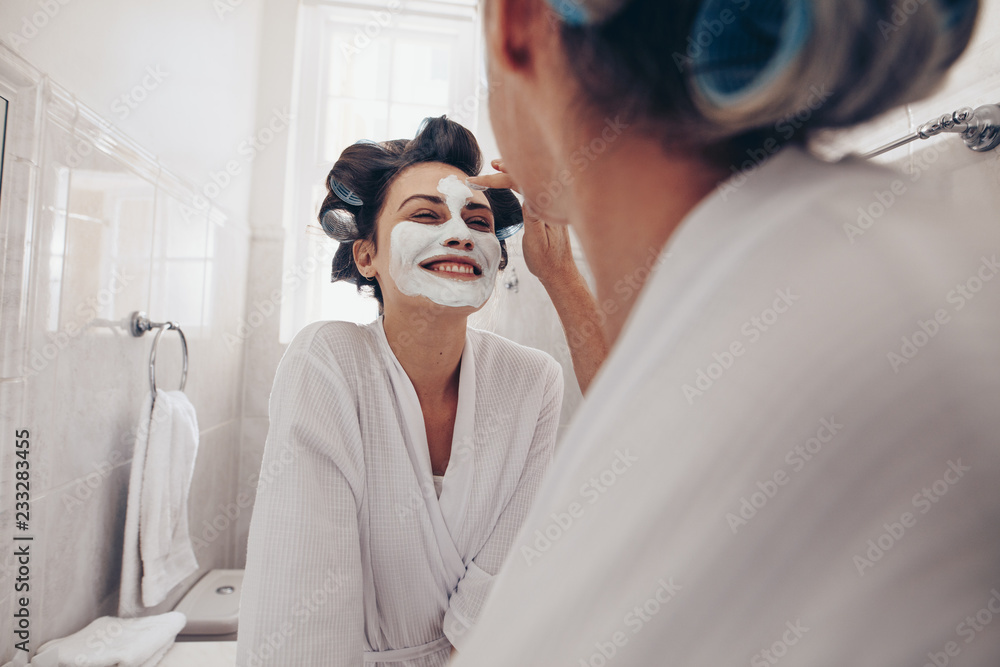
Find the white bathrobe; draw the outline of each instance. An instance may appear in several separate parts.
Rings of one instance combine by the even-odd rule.
[[[954,665],[958,667],[1000,666],[1000,214],[983,206],[973,211],[944,208],[928,174],[921,181],[857,161],[829,166],[788,148],[743,181],[737,179],[699,204],[670,239],[620,338],[559,445],[552,467],[471,636],[454,667],[645,667]]]
[[[325,321],[309,325],[295,337],[279,364],[270,399],[270,423],[250,531],[238,642],[238,664],[245,667],[265,665],[305,667],[353,666],[371,663],[428,667],[446,664],[453,645],[461,648],[536,492],[553,451],[563,391],[561,367],[548,354],[469,327],[461,359],[458,404],[452,448],[439,499],[435,491],[423,419],[416,392],[388,344],[381,317],[369,325]]]

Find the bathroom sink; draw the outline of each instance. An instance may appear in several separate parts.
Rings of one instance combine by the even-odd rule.
[[[239,605],[244,573],[243,569],[215,569],[206,573],[178,603],[174,610],[184,613],[187,619],[187,624],[180,634],[178,641],[200,641],[202,636],[208,641],[228,641],[235,640],[238,624]]]

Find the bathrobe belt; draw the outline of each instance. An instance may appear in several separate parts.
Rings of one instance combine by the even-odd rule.
[[[438,652],[451,646],[450,642],[445,635],[437,639],[422,645],[400,649],[381,651],[365,651],[364,656],[364,663],[382,663],[401,662],[418,659]]]

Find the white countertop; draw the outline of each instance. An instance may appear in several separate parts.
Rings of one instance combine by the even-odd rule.
[[[175,643],[156,667],[235,667],[236,661],[236,641],[226,642],[187,642]]]

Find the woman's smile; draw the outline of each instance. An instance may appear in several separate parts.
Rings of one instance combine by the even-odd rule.
[[[408,196],[396,212],[401,218],[389,230],[389,273],[396,289],[405,296],[424,297],[442,306],[480,308],[490,297],[502,257],[502,247],[493,230],[493,215],[486,197],[481,191],[475,193],[454,174],[459,169],[440,163],[413,166],[393,185],[400,198]],[[425,212],[430,215],[430,222],[415,218]]]
[[[482,269],[473,260],[452,255],[432,258],[420,264],[421,268],[439,274],[445,277],[461,280],[476,280],[482,275]]]

